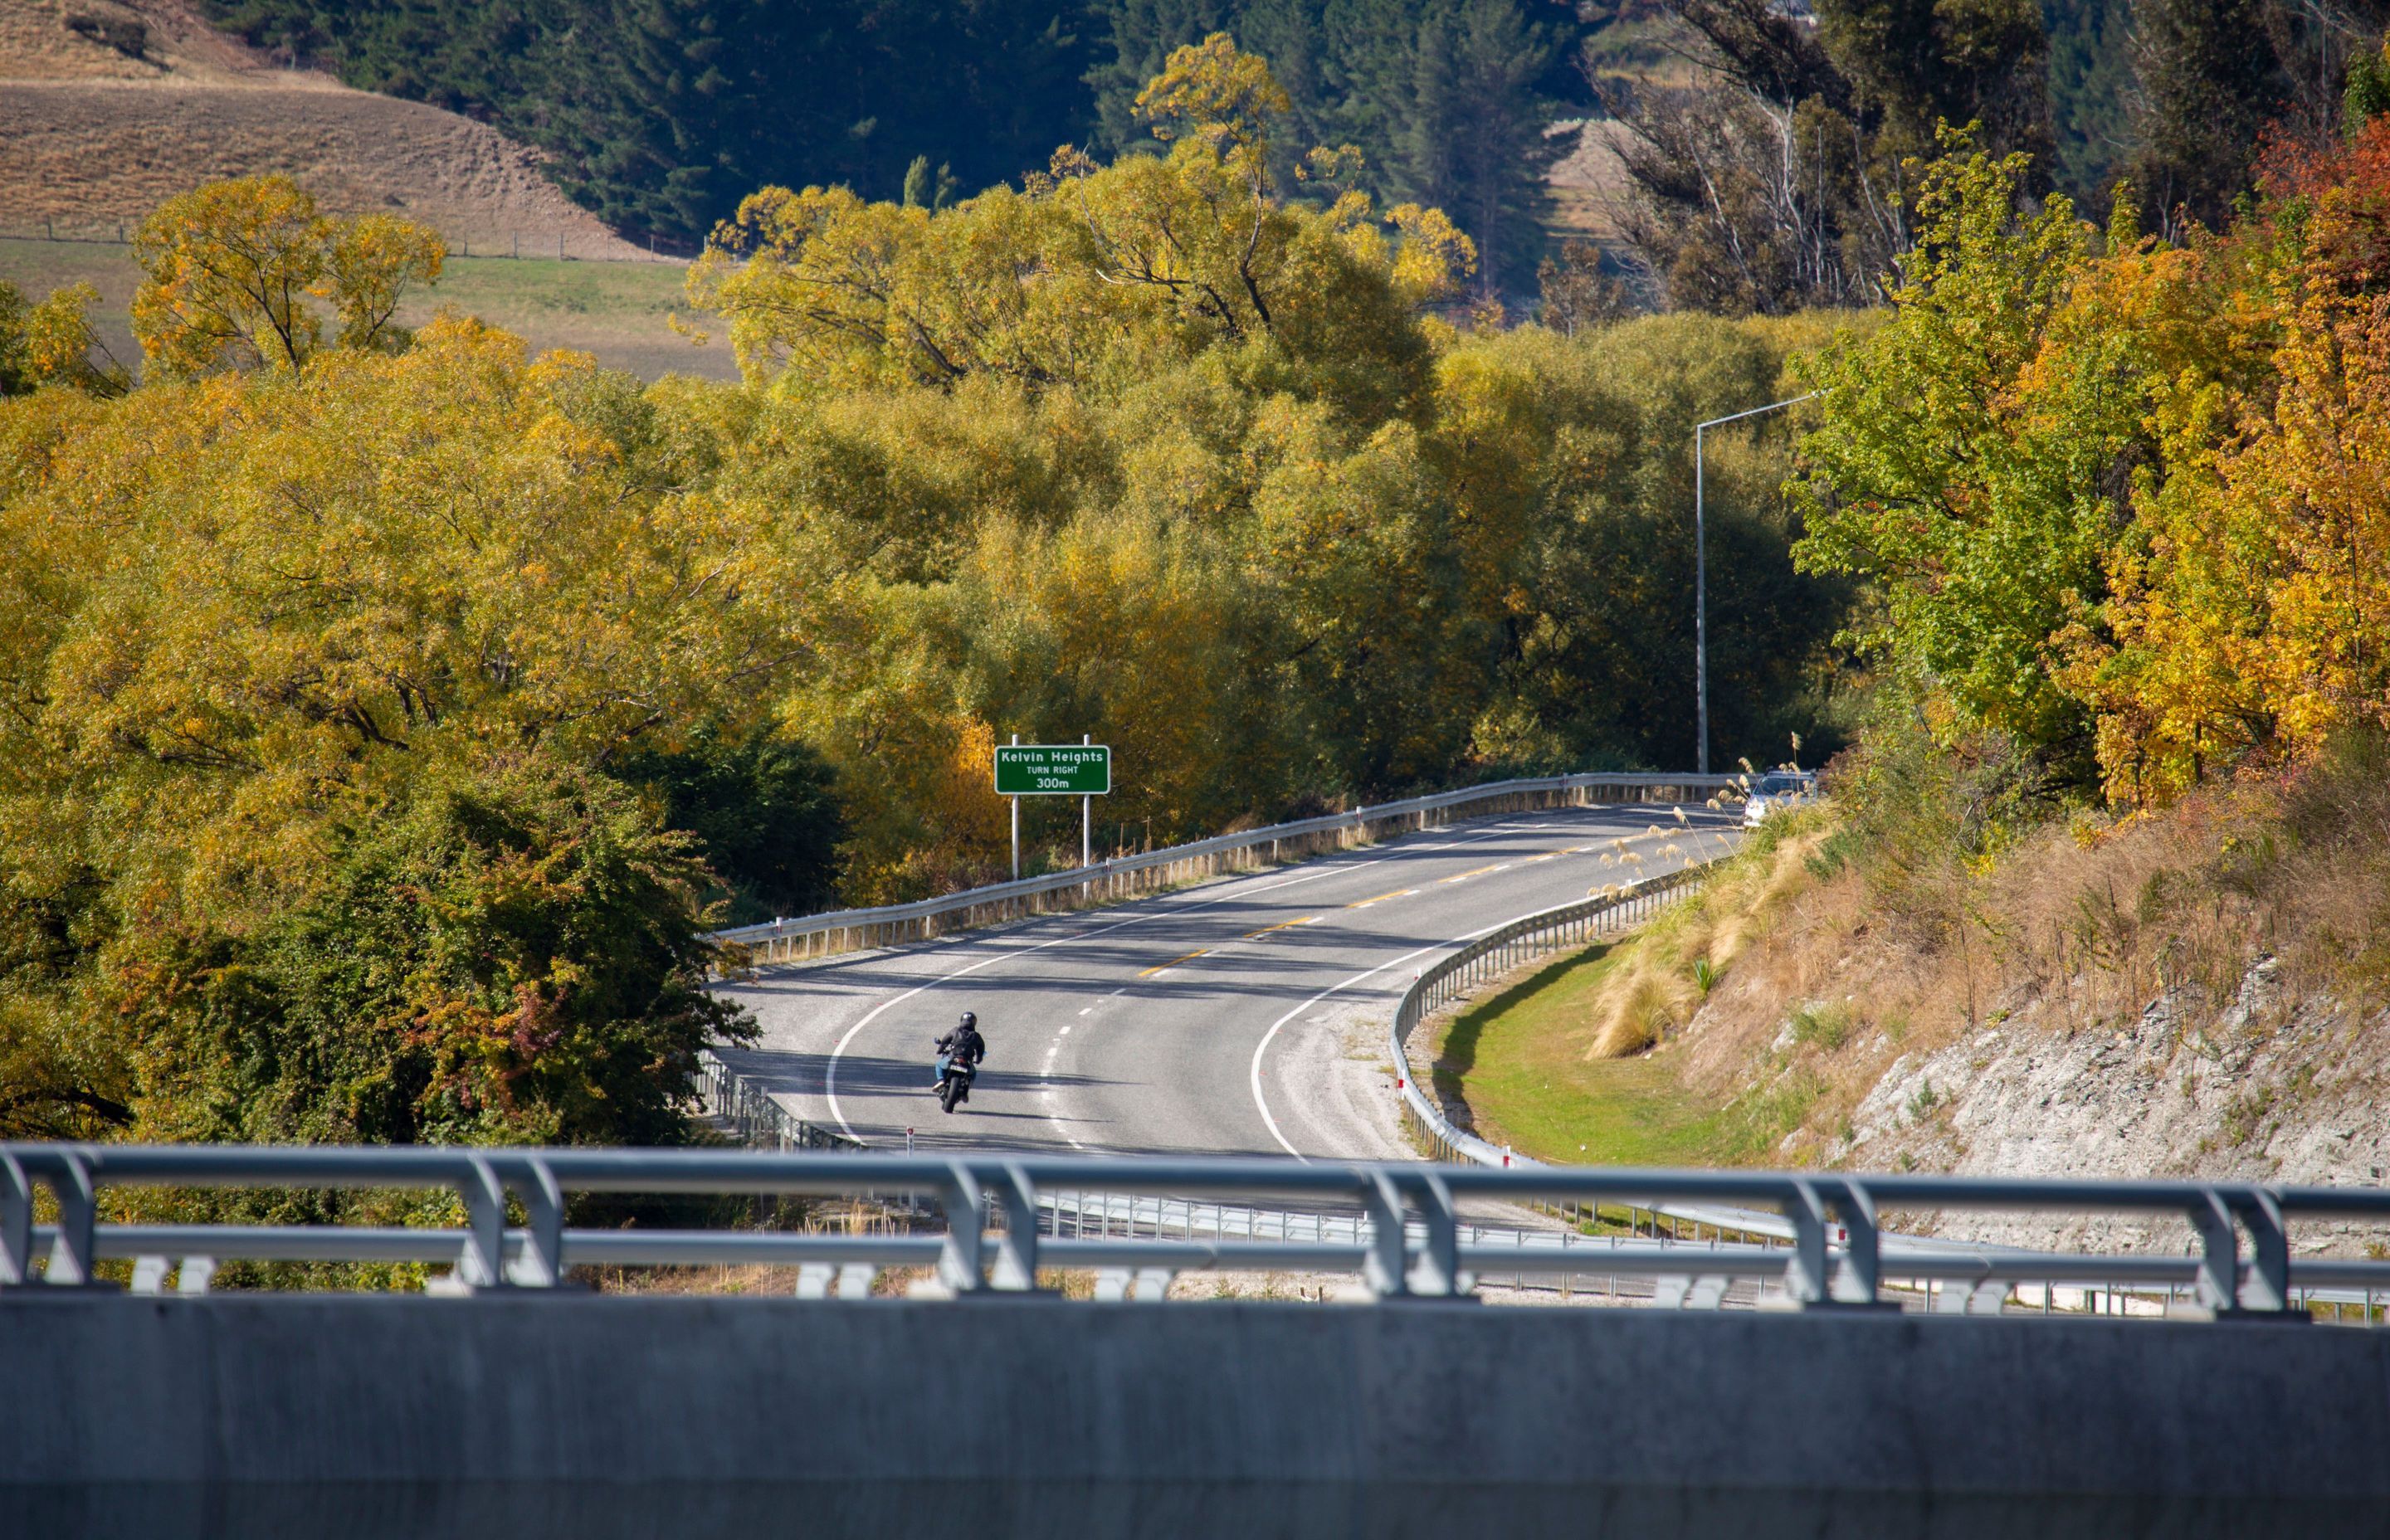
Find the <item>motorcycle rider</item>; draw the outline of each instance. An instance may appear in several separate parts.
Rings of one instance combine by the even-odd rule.
[[[937,1039],[934,1046],[938,1055],[936,1077],[933,1081],[933,1090],[944,1084],[950,1065],[958,1063],[967,1068],[975,1069],[984,1056],[985,1041],[977,1029],[977,1020],[974,1012],[963,1011],[957,1027],[952,1032]]]

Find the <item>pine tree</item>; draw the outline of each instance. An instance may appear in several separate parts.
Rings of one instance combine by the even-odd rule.
[[[2131,63],[2127,46],[2128,0],[2049,0],[2043,10],[2049,43],[2048,91],[2055,153],[2053,177],[2059,188],[2092,215],[2103,218],[2116,169],[2131,149]]]
[[[1447,206],[1478,244],[1481,287],[1489,293],[1522,288],[1542,249],[1548,212],[1548,171],[1572,143],[1547,132],[1557,109],[1536,88],[1553,53],[1541,30],[1528,25],[1513,0],[1466,0],[1451,13],[1451,66],[1458,90],[1452,122],[1451,166],[1456,184]]]

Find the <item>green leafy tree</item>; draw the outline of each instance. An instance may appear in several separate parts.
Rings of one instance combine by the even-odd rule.
[[[1920,194],[1921,241],[1903,262],[1890,325],[1824,351],[1808,369],[1812,384],[1826,392],[1822,425],[1802,440],[1803,473],[1793,485],[1806,522],[1798,554],[1805,569],[1862,578],[1882,597],[1882,618],[1867,640],[1915,689],[1949,703],[1959,725],[2009,735],[2069,780],[2091,778],[2089,712],[2054,678],[2061,631],[2097,617],[2105,589],[2105,560],[2120,525],[2118,459],[2143,438],[2137,399],[2110,386],[2117,361],[2088,349],[2045,377],[2044,345],[2099,243],[2062,197],[2020,221],[2024,159],[1960,152],[1933,167]]]
[[[700,724],[681,745],[669,751],[650,748],[615,758],[608,766],[610,775],[660,799],[664,826],[688,834],[708,872],[729,889],[734,924],[834,906],[837,896],[837,846],[845,834],[829,767],[816,752],[761,724],[736,735],[711,722]]]
[[[190,936],[162,949],[122,1008],[138,1026],[143,1134],[151,1137],[254,1142],[526,1142],[650,1144],[680,1142],[701,1046],[743,1035],[738,1010],[705,993],[704,875],[681,840],[659,831],[626,790],[598,776],[504,755],[477,771],[420,776],[336,834],[307,899],[278,911],[258,932]]]

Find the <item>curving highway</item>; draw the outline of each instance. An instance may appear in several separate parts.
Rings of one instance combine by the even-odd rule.
[[[1513,815],[1437,828],[1265,872],[1245,874],[1097,911],[1044,917],[918,945],[772,970],[716,989],[752,1009],[763,1031],[756,1046],[722,1053],[736,1071],[759,1079],[792,1113],[883,1149],[1013,1148],[1048,1152],[1286,1155],[1348,1158],[1414,1158],[1401,1137],[1382,1046],[1383,1025],[1404,984],[1438,954],[1496,926],[1630,876],[1654,874],[1724,850],[1739,822],[1695,806],[1618,804]],[[967,1008],[978,1013],[990,1053],[969,1104],[948,1117],[931,1094],[931,1044]]]

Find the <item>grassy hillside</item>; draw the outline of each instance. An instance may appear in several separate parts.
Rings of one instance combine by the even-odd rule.
[[[1824,810],[1735,861],[1704,896],[1616,945],[1548,968],[1456,1020],[1439,1037],[1439,1087],[1464,1100],[1484,1134],[1545,1159],[1827,1165],[2053,1175],[2227,1175],[2314,1182],[2379,1182],[2390,1169],[2390,1129],[2379,1113],[2390,1085],[2390,829],[2389,751],[2369,739],[2294,777],[2213,789],[2162,814],[2046,825],[1987,862],[1967,862],[1928,810]]]
[[[1779,1141],[1808,1113],[1818,1091],[1812,1075],[1783,1077],[1767,1084],[1693,1072],[1680,1030],[1753,943],[1780,922],[1824,834],[1816,815],[1768,825],[1722,865],[1701,892],[1622,941],[1602,943],[1530,971],[1433,1029],[1433,1085],[1440,1097],[1484,1136],[1540,1159],[1564,1162],[1653,1165],[1768,1163]]]
[[[605,366],[625,369],[650,380],[669,371],[717,379],[736,378],[736,368],[726,345],[696,346],[670,330],[666,319],[676,309],[686,310],[679,264],[453,257],[439,286],[409,305],[405,317],[418,325],[443,304],[452,304],[525,338],[537,350],[562,348],[589,352]],[[140,276],[126,248],[115,244],[0,237],[0,278],[35,295],[79,280],[94,283],[104,298],[99,329],[119,357],[130,361],[139,355],[131,340],[128,306]]]

